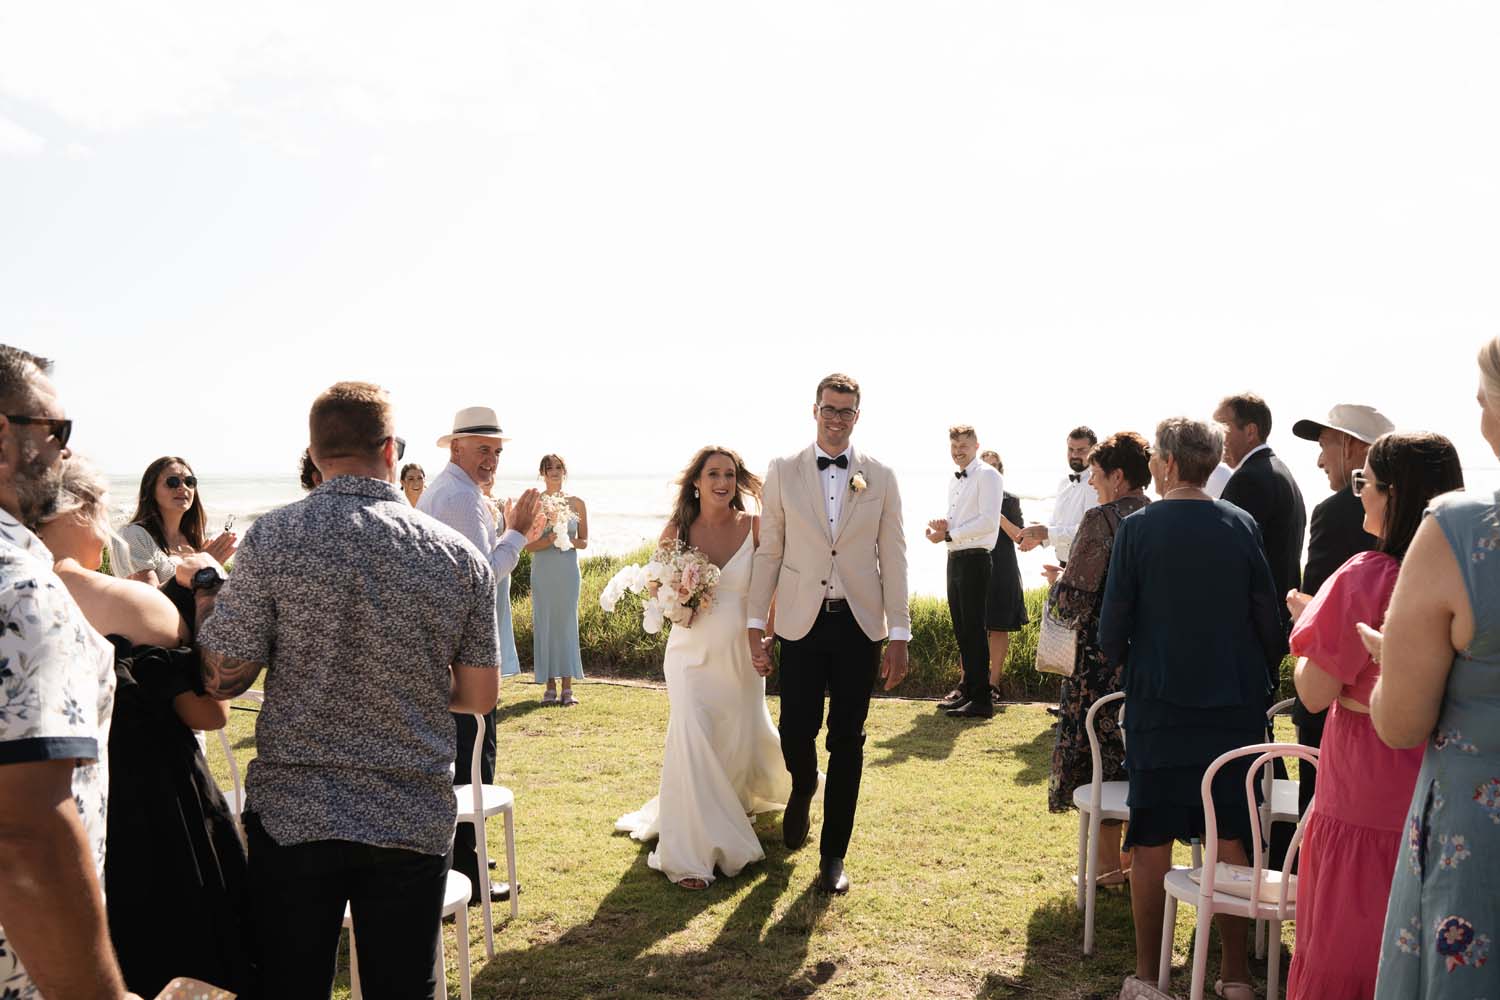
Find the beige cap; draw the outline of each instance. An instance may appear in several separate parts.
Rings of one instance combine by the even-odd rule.
[[[476,436],[506,441],[511,439],[503,434],[495,411],[489,407],[477,406],[460,409],[455,415],[452,432],[442,436],[437,440],[437,448],[445,447],[452,441],[458,438]]]
[[[1358,404],[1337,404],[1330,409],[1327,419],[1323,421],[1299,420],[1293,427],[1293,434],[1299,438],[1316,441],[1324,428],[1340,431],[1366,444],[1371,444],[1382,435],[1394,430],[1394,424],[1374,407]]]

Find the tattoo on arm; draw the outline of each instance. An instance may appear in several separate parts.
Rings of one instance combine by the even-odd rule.
[[[219,700],[230,700],[249,690],[264,668],[261,663],[229,657],[203,649],[201,653],[201,670],[205,690],[208,695]]]

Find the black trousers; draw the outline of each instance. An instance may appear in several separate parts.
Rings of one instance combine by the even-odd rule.
[[[474,825],[460,822],[456,827],[452,852],[452,869],[465,875],[473,888],[472,901],[479,901],[481,891]],[[454,785],[470,783],[473,744],[476,731],[476,722],[472,715],[455,713],[453,717],[456,725],[457,740]],[[495,773],[496,751],[496,716],[493,710],[485,716],[485,727],[480,764],[481,782],[493,784]]]
[[[432,998],[436,989],[435,962],[440,940],[440,919],[447,867],[445,856],[332,840],[282,846],[269,837],[254,812],[243,816],[248,845],[249,893],[261,987],[256,996],[270,1000],[328,1000],[333,986],[340,933],[346,902],[353,916],[363,994],[370,1000]]]
[[[984,705],[993,703],[989,683],[988,641],[984,618],[991,568],[990,553],[980,548],[948,552],[946,570],[947,596],[953,630],[958,644],[962,666],[962,688],[969,701]]]
[[[783,756],[796,792],[809,795],[816,790],[818,774],[816,740],[823,723],[825,691],[828,697],[827,770],[820,849],[823,858],[845,858],[853,828],[863,764],[864,726],[881,657],[881,642],[868,639],[847,607],[839,612],[822,611],[807,635],[799,640],[782,640],[780,658],[781,713],[779,727]]]

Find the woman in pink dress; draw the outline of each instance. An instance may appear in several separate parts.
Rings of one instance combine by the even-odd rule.
[[[1359,1000],[1373,996],[1391,877],[1397,861],[1403,826],[1422,759],[1422,748],[1391,750],[1378,736],[1369,717],[1369,698],[1380,671],[1358,636],[1355,623],[1382,623],[1403,557],[1431,499],[1464,485],[1454,445],[1441,435],[1391,433],[1375,441],[1363,469],[1353,474],[1353,487],[1365,510],[1364,529],[1381,539],[1376,550],[1355,555],[1329,578],[1310,601],[1303,595],[1288,596],[1297,623],[1291,635],[1291,652],[1299,657],[1295,677],[1298,694],[1311,712],[1331,708],[1322,744],[1316,796],[1305,821],[1298,890],[1297,940],[1287,986],[1288,999]]]

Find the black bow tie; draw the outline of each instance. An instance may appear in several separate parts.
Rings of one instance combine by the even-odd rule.
[[[1081,480],[1081,473],[1070,473],[1068,477],[1071,483],[1079,483]]]
[[[841,469],[847,469],[848,465],[848,458],[846,454],[842,454],[835,458],[830,458],[823,456],[819,456],[816,458],[818,471],[826,470],[830,465],[834,465]]]
[[[954,473],[956,479],[960,479],[965,478],[968,476],[967,470],[961,470]]]

